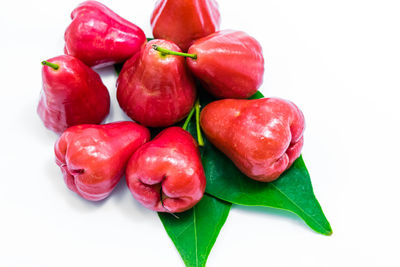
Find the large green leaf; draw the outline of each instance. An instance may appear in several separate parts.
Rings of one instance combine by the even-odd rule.
[[[252,180],[241,173],[226,157],[224,158],[219,151],[212,149],[203,153],[203,163],[207,178],[207,192],[221,199],[240,205],[273,207],[290,211],[298,215],[315,231],[325,235],[329,235],[333,232],[329,223],[324,215],[320,206],[314,195],[309,175],[302,157],[296,160],[291,168],[287,171],[277,180],[271,183],[263,183]]]
[[[284,173],[279,179],[271,183],[264,183],[258,182],[247,177],[239,171],[229,158],[228,158],[204,138],[205,144],[201,151],[203,166],[206,174],[207,182],[206,192],[218,198],[239,205],[272,207],[287,210],[296,214],[302,218],[312,229],[319,233],[326,235],[330,235],[332,230],[314,194],[309,174],[302,158],[297,159],[291,168]],[[214,99],[209,94],[202,93],[200,100],[203,107]],[[196,137],[195,121],[193,118],[187,129]],[[264,96],[258,91],[251,99],[258,99]]]
[[[208,256],[215,242],[218,235],[228,216],[231,204],[226,202],[205,194],[201,201],[193,208],[183,213],[176,214],[179,218],[167,213],[159,213],[159,216],[168,234],[179,252],[187,267],[198,267],[205,266]]]

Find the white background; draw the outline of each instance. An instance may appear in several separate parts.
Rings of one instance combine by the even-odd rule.
[[[307,124],[303,154],[311,175],[315,192],[333,229],[333,235],[328,237],[317,234],[310,229],[296,216],[286,212],[263,208],[233,207],[208,260],[208,266],[400,266],[399,251],[399,193],[400,110],[399,106],[400,74],[400,8],[398,0],[334,0],[287,0],[273,1],[249,0],[243,1],[219,0],[223,28],[244,30],[260,41],[266,62],[265,82],[260,90],[267,96],[278,96],[292,100],[304,111]],[[122,180],[109,199],[97,204],[82,200],[66,188],[60,171],[54,162],[53,145],[58,136],[44,128],[35,111],[41,87],[41,61],[63,53],[63,33],[70,21],[69,14],[80,1],[25,1],[3,1],[0,10],[0,109],[1,119],[0,144],[0,266],[69,266],[185,266],[155,213],[140,206],[132,197]],[[149,20],[155,1],[142,0],[118,1],[102,1],[120,15],[143,28],[147,35],[151,35]],[[112,96],[112,110],[107,122],[124,119],[115,98],[115,75],[112,68],[99,71]]]

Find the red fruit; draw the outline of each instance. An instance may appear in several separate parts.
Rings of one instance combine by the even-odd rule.
[[[185,117],[190,111],[194,103],[196,96],[196,89],[192,78],[186,67],[185,58],[171,55],[165,55],[153,49],[153,45],[158,45],[179,52],[181,51],[178,46],[171,42],[163,40],[154,40],[147,43],[141,52],[136,54],[124,64],[118,79],[117,86],[117,97],[120,105],[130,118],[146,126],[155,127],[164,127],[172,125]]]
[[[128,162],[126,173],[126,178],[128,186],[134,197],[142,204],[146,207],[155,211],[172,213],[181,212],[189,209],[199,202],[205,192],[206,180],[197,144],[190,133],[178,127],[173,127],[164,130],[153,140],[144,145],[135,152]]]
[[[151,18],[151,24],[153,31],[153,37],[160,39],[164,39],[172,41],[178,45],[185,52],[193,42],[195,40],[213,33],[219,29],[220,23],[220,15],[217,2],[213,0],[161,0],[157,2]]]
[[[122,18],[102,4],[96,1],[87,1],[80,4],[71,14],[72,21],[65,33],[65,53],[77,57],[89,66],[103,66],[110,65],[127,60],[135,53],[141,49],[146,40],[144,32],[136,25]]]
[[[43,87],[37,111],[45,126],[57,133],[61,133],[69,127],[80,124],[97,124],[102,122],[109,112],[110,104],[110,99],[108,91],[102,82],[99,75],[79,60],[71,56],[62,55],[43,62],[42,75]]]
[[[96,201],[102,200],[108,196],[117,184],[122,176],[127,162],[130,156],[142,145],[150,139],[150,134],[148,129],[133,122],[117,122],[103,125],[81,125],[72,127],[65,131],[58,140],[55,146],[56,163],[59,165],[64,176],[64,180],[69,189],[75,192],[87,200]]]
[[[244,174],[253,179],[264,182],[270,182],[278,178],[283,172],[289,168],[292,164],[300,155],[303,144],[303,133],[305,125],[303,114],[296,105],[289,101],[276,98],[265,98],[254,100],[241,100],[229,99],[212,102],[205,107],[201,113],[200,122],[202,128],[208,139],[212,143],[228,157],[233,161],[233,162]]]
[[[210,35],[196,41],[189,49],[188,53],[197,55],[197,59],[188,58],[187,60],[189,67],[192,72],[202,83],[207,91],[218,98],[248,98],[257,92],[263,81],[264,67],[264,60],[261,47],[258,41],[245,33],[240,31],[224,30]]]

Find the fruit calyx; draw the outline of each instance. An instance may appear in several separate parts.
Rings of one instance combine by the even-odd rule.
[[[169,197],[163,192],[162,183],[160,187],[160,193],[159,191],[160,197],[161,206],[170,214],[177,219],[180,219],[177,215],[172,212],[165,206],[163,201],[165,201],[163,200]]]

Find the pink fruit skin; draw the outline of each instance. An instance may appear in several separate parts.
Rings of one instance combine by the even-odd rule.
[[[179,56],[169,55],[164,56],[159,52],[153,49],[151,45],[156,45],[171,50],[181,52],[178,46],[171,42],[163,40],[153,40],[148,42],[142,51],[136,54],[124,64],[117,82],[117,98],[121,107],[130,118],[146,126],[153,127],[165,127],[170,126],[183,119],[190,111],[194,103],[196,96],[196,89],[192,78],[186,67],[185,59]]]
[[[107,197],[115,187],[121,178],[124,172],[126,164],[130,156],[142,145],[150,140],[150,134],[148,129],[140,125],[133,122],[117,122],[103,125],[81,125],[72,127],[65,131],[58,140],[55,145],[56,162],[63,174],[65,182],[69,189],[75,192],[82,197],[91,201],[98,201]]]
[[[87,1],[80,4],[71,14],[72,21],[66,30],[64,37],[65,39],[65,53],[77,57],[90,67],[101,67],[118,63],[123,62],[129,58],[135,53],[140,50],[146,41],[145,33],[136,25],[122,18],[107,7],[96,1]]]
[[[187,51],[193,41],[202,37],[206,36],[219,30],[220,22],[220,15],[217,2],[214,0],[161,0],[156,3],[155,8],[151,17],[151,24],[154,38],[169,40],[177,44],[183,51]]]
[[[261,46],[254,38],[243,32],[230,30],[223,30],[197,40],[189,49],[188,54],[197,54],[197,59],[187,58],[188,65],[193,74],[199,79],[207,91],[218,98],[232,98],[243,99],[248,98],[257,92],[263,81],[264,69],[264,60]]]
[[[154,211],[175,213],[185,211],[189,209],[199,202],[204,193],[206,185],[206,180],[200,157],[199,149],[196,142],[190,134],[190,133],[178,127],[172,127],[164,130],[154,139],[141,147],[135,152],[129,161],[126,172],[126,178],[128,186],[134,197],[142,204],[146,207]],[[162,203],[160,197],[164,198]]]
[[[59,69],[55,70],[48,66],[43,66],[42,71],[43,88],[41,94],[37,111],[45,126],[49,129],[60,134],[69,127],[81,124],[97,124],[102,122],[109,112],[110,106],[110,97],[107,89],[102,82],[99,75],[79,60],[71,56],[63,55],[48,60],[46,61],[59,65]]]
[[[296,105],[289,101],[277,98],[266,98],[254,100],[244,100],[228,99],[216,101],[209,104],[202,110],[200,120],[201,126],[209,141],[212,143],[228,157],[232,160],[235,165],[246,175],[251,178],[263,182],[270,182],[278,178],[283,172],[289,168],[292,164],[300,155],[303,144],[303,133],[305,126],[304,116],[300,110]]]

